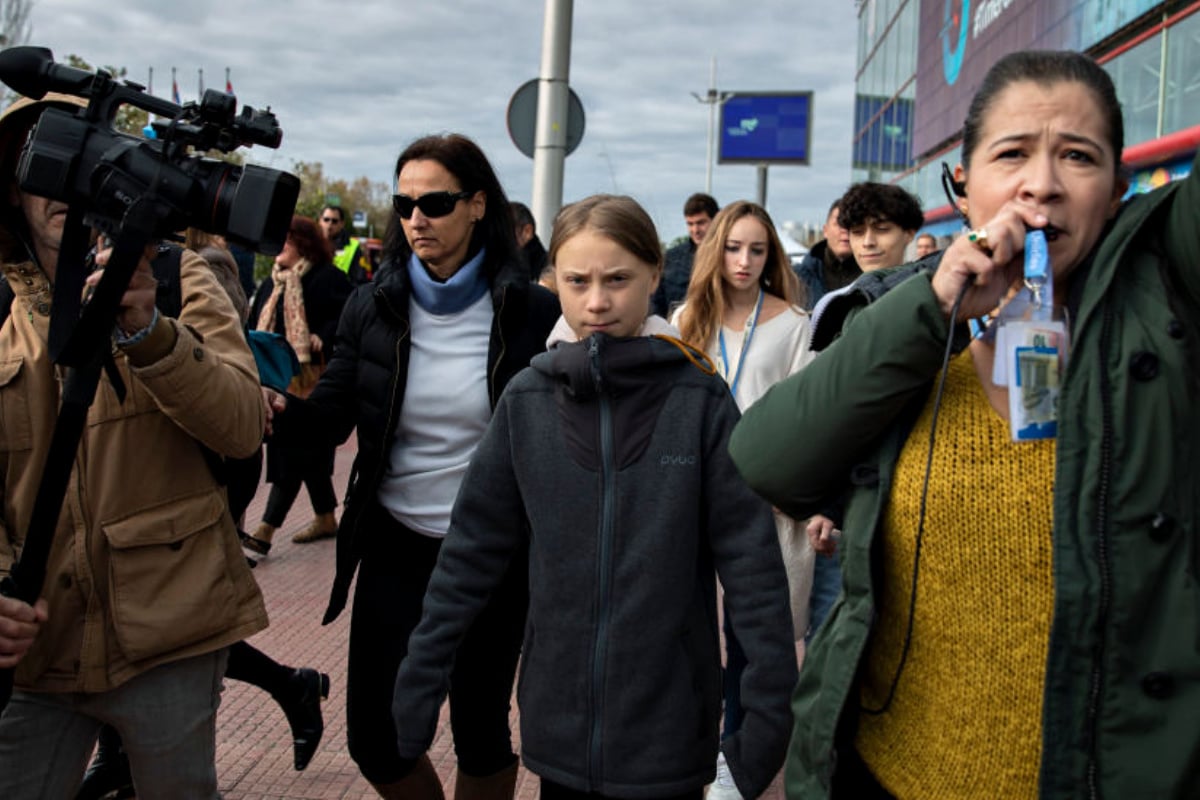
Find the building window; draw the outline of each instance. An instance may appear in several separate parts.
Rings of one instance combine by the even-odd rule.
[[[1167,30],[1167,48],[1166,93],[1163,134],[1171,133],[1200,124],[1200,13],[1194,13]]]
[[[1155,139],[1159,136],[1158,124],[1161,78],[1162,50],[1161,32],[1103,65],[1114,81],[1123,114],[1125,130],[1125,145],[1132,145]]]

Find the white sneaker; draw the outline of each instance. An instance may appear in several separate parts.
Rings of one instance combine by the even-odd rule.
[[[710,785],[706,796],[707,800],[743,800],[730,771],[723,753],[719,753],[716,766],[716,780]]]

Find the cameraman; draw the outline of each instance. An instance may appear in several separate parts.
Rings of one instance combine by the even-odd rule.
[[[124,741],[139,797],[216,798],[215,718],[228,646],[266,627],[264,603],[243,557],[224,494],[200,445],[227,457],[251,455],[262,441],[263,415],[255,367],[232,305],[203,260],[186,250],[180,260],[181,319],[162,317],[155,306],[157,281],[144,255],[121,301],[113,333],[113,358],[127,390],[122,404],[105,376],[100,382],[76,458],[50,554],[42,596],[34,606],[0,597],[0,666],[16,666],[14,695],[0,717],[0,798],[73,797],[102,722],[115,726]],[[16,160],[26,136],[47,105],[82,106],[79,98],[50,94],[45,101],[20,100],[0,115],[0,264],[16,296],[0,334],[0,573],[6,575],[22,547],[60,399],[61,370],[51,363],[46,346],[53,283],[67,210],[65,204],[21,192],[15,178]],[[111,252],[102,249],[96,263],[103,268]]]

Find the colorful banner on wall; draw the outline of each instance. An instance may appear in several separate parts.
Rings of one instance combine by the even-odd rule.
[[[921,0],[915,117],[913,135],[913,155],[927,153],[960,133],[971,99],[989,68],[1003,55],[1018,49],[1078,49],[1079,30],[1078,17],[1089,3],[1081,3],[1077,0]]]
[[[1148,192],[1172,182],[1183,179],[1190,174],[1193,157],[1189,155],[1157,166],[1135,171],[1131,178],[1130,185],[1125,197]]]

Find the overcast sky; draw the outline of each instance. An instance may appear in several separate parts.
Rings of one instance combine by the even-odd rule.
[[[257,147],[246,154],[253,160],[286,170],[296,161],[321,161],[329,177],[352,179],[361,175],[391,184],[395,160],[405,143],[431,132],[459,131],[477,140],[494,165],[511,199],[530,202],[533,162],[515,149],[504,116],[513,91],[540,71],[544,0],[239,0],[114,0],[33,0],[31,44],[50,47],[61,62],[72,52],[94,65],[126,66],[132,79],[145,83],[152,66],[154,94],[170,98],[171,67],[176,67],[182,100],[196,99],[199,68],[208,87],[224,88],[226,66],[240,102],[274,110],[284,131],[283,147],[274,152]],[[849,181],[857,17],[851,0],[582,0],[574,3],[570,83],[585,107],[586,125],[581,145],[565,161],[564,202],[602,191],[631,194],[652,213],[664,241],[686,233],[680,208],[688,193],[704,190],[708,107],[691,96],[708,88],[711,57],[716,57],[718,89],[748,91],[813,90],[814,129],[810,167],[774,166],[769,172],[768,207],[776,221],[818,222]],[[756,172],[753,166],[715,165],[712,191],[720,203],[756,195]]]

